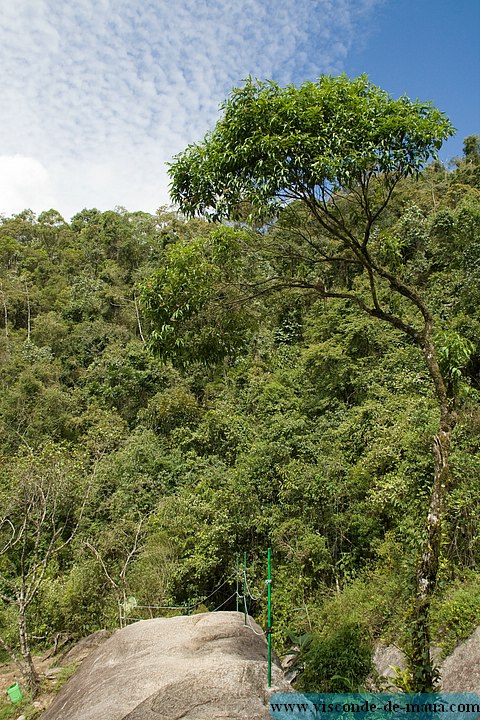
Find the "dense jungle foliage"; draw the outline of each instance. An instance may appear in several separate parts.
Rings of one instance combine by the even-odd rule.
[[[294,643],[305,648],[304,688],[326,691],[356,688],[370,671],[370,650],[380,638],[409,650],[409,618],[412,588],[431,473],[431,441],[438,413],[422,355],[404,334],[364,314],[345,298],[323,300],[290,287],[274,294],[259,294],[245,306],[233,282],[262,273],[261,263],[252,268],[236,237],[248,243],[247,230],[188,220],[163,208],[154,215],[117,208],[113,211],[83,210],[68,223],[53,209],[35,216],[30,210],[0,221],[0,519],[4,517],[0,540],[0,634],[4,651],[19,647],[19,591],[29,590],[25,630],[35,648],[50,646],[59,632],[74,638],[136,618],[177,611],[148,610],[138,606],[189,606],[235,610],[236,562],[247,551],[249,589],[262,597],[248,608],[265,626],[266,604],[264,590],[267,546],[272,547],[274,646],[281,653]],[[480,622],[480,347],[480,158],[478,138],[467,138],[464,156],[448,171],[438,163],[430,164],[419,178],[403,180],[378,229],[392,262],[404,263],[410,281],[426,295],[435,314],[443,364],[457,390],[459,416],[451,459],[455,482],[449,500],[440,571],[431,618],[431,638],[446,654]],[[170,326],[152,325],[141,297],[161,271],[164,292],[156,312],[168,312]],[[218,268],[232,280],[218,296]],[[279,228],[259,228],[266,239]]]

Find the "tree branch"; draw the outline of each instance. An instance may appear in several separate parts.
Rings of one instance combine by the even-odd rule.
[[[113,579],[110,575],[103,559],[99,552],[92,543],[86,540],[85,544],[93,553],[101,565],[105,575],[107,579],[115,590],[118,592],[119,586]]]

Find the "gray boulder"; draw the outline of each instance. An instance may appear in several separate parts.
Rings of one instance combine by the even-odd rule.
[[[373,663],[378,675],[386,679],[392,679],[395,675],[395,668],[399,668],[402,672],[406,666],[406,661],[404,653],[398,648],[396,646],[390,645],[378,644],[375,648],[373,659]]]
[[[445,692],[461,693],[465,692],[480,693],[480,627],[477,627],[473,634],[466,640],[458,645],[453,652],[440,665],[441,651],[439,647],[432,647],[432,660],[439,666],[440,676],[440,687]],[[406,667],[406,659],[404,653],[394,646],[378,644],[375,649],[373,660],[375,669],[379,677],[388,683],[390,690],[396,691],[394,680],[395,672],[392,667],[398,667],[402,672]],[[377,689],[373,680],[372,685]]]
[[[450,656],[445,661],[441,669],[443,690],[447,692],[469,692],[480,693],[480,627],[477,627],[475,631],[469,639],[459,644]]]
[[[65,651],[58,662],[59,667],[65,667],[73,663],[80,663],[97,647],[107,640],[111,633],[110,633],[104,629],[95,632],[88,636],[82,639],[73,646]]]
[[[86,658],[77,671],[62,689],[51,706],[42,716],[42,720],[170,720],[269,720],[268,700],[271,692],[292,692],[292,688],[285,680],[277,657],[272,663],[272,688],[267,688],[267,645],[260,627],[249,617],[249,626],[245,626],[243,613],[217,612],[170,618],[161,618],[137,622],[117,632]]]

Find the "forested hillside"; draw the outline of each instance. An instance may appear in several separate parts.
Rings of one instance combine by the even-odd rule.
[[[260,292],[266,267],[282,261],[269,255],[269,240],[289,232],[288,221],[256,227],[265,251],[254,256],[244,252],[252,233],[244,227],[187,220],[164,208],[154,215],[117,208],[113,211],[83,210],[68,223],[53,209],[36,216],[28,211],[0,222],[0,597],[0,634],[6,658],[7,647],[28,660],[27,649],[50,646],[59,632],[77,638],[102,627],[115,627],[126,614],[136,618],[177,611],[144,610],[133,605],[219,607],[235,610],[236,562],[247,552],[249,586],[255,596],[264,589],[267,547],[272,547],[274,646],[279,653],[296,642],[305,643],[306,670],[300,680],[306,689],[341,690],[359,686],[369,672],[371,647],[381,638],[411,651],[412,596],[432,474],[431,443],[439,415],[424,358],[405,333],[363,312],[346,297],[323,299],[304,288],[280,288],[274,293]],[[451,453],[453,482],[448,501],[439,570],[430,618],[432,641],[448,652],[480,622],[480,377],[480,155],[478,138],[467,138],[464,155],[449,171],[435,162],[417,178],[403,179],[376,229],[392,267],[396,263],[433,309],[442,368],[455,391],[458,416]],[[248,609],[265,625],[264,595]],[[303,238],[307,246],[315,231],[304,218]],[[259,291],[246,303],[244,289],[254,281]],[[353,271],[351,283],[369,281]]]

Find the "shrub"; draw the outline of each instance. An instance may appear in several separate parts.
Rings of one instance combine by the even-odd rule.
[[[364,682],[372,669],[372,648],[370,640],[367,636],[364,629],[357,623],[347,622],[328,635],[315,636],[304,656],[305,669],[299,679],[298,685],[300,690],[311,692],[343,693],[357,690]]]

